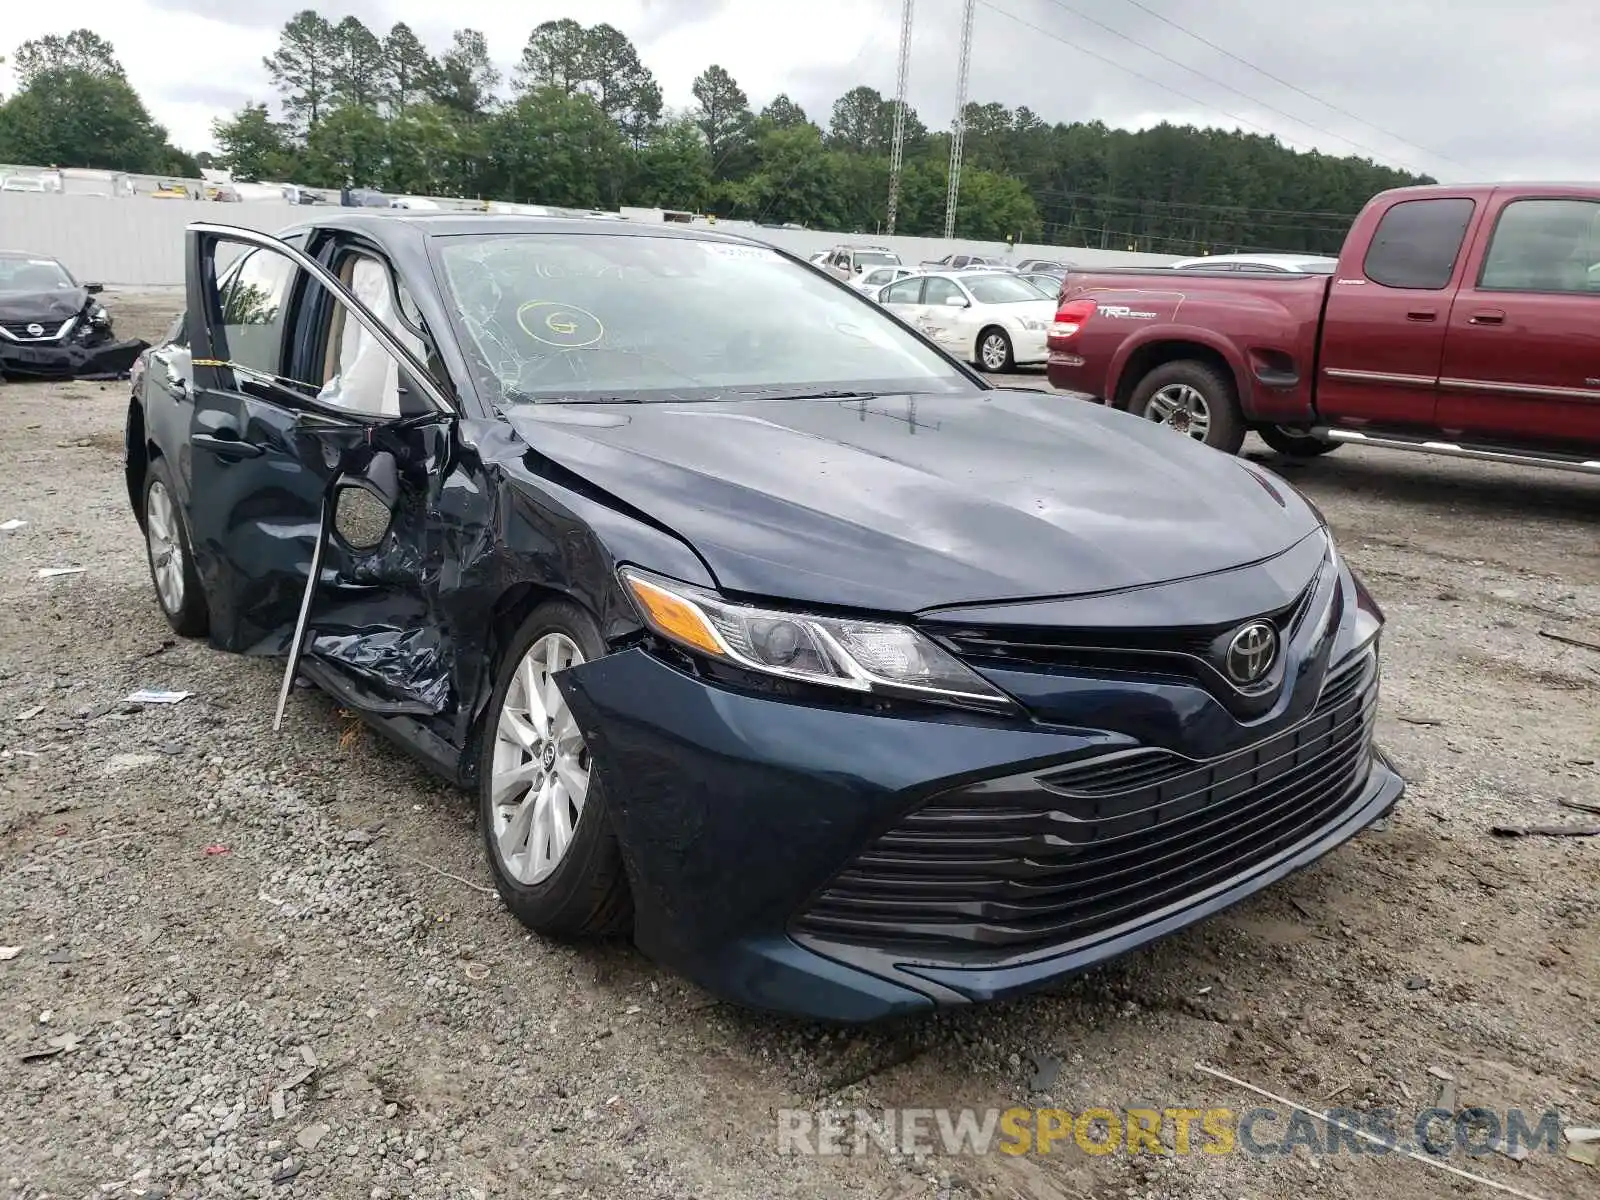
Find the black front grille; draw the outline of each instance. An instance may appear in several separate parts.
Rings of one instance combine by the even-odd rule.
[[[995,781],[948,794],[909,814],[848,865],[795,921],[795,931],[836,942],[905,947],[928,955],[953,950],[958,958],[1012,958],[1041,947],[1065,947],[1191,902],[1202,892],[1267,863],[1339,819],[1368,777],[1378,690],[1377,656],[1370,651],[1329,677],[1311,715],[1295,727],[1214,761],[1199,762],[1162,750],[1131,750],[1085,760],[996,786]],[[1026,807],[1015,802],[1019,790],[1029,797]]]
[[[1222,642],[1238,628],[1242,620],[1216,625],[1150,629],[1145,628],[955,627],[929,629],[956,655],[979,665],[986,663],[1170,675],[1209,681],[1222,678],[1215,665]],[[1285,646],[1294,640],[1310,616],[1324,576],[1320,571],[1291,603],[1273,612],[1258,615],[1272,622]]]
[[[35,322],[0,322],[0,328],[16,340],[25,342],[50,341],[56,340],[56,336],[63,323],[59,318]],[[43,329],[42,333],[29,333],[29,326],[33,324],[37,324]]]

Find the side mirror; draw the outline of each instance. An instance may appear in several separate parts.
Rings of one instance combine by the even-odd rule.
[[[342,473],[334,483],[332,530],[347,548],[359,552],[371,551],[379,546],[389,529],[399,497],[398,469],[393,453],[379,450],[364,469],[358,472]]]
[[[103,284],[99,283],[89,283],[84,286],[87,293],[93,295],[102,293],[104,289]]]
[[[960,296],[951,296],[946,298],[944,304],[949,307],[968,307],[968,301],[964,298]]]

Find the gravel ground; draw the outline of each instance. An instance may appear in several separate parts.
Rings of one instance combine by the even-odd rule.
[[[1394,1155],[1089,1155],[823,1158],[779,1154],[774,1111],[789,1106],[1255,1106],[1252,1095],[1192,1069],[1197,1059],[1308,1106],[1427,1108],[1448,1072],[1461,1105],[1562,1111],[1562,1124],[1600,1126],[1600,841],[1490,836],[1492,823],[1585,821],[1560,798],[1600,803],[1600,654],[1539,636],[1542,630],[1600,643],[1600,483],[1573,477],[1346,449],[1313,465],[1274,464],[1322,506],[1390,617],[1380,737],[1412,785],[1396,819],[1248,904],[1045,996],[868,1029],[833,1030],[749,1014],[717,1004],[623,946],[559,947],[528,938],[489,893],[469,804],[312,691],[295,692],[282,734],[271,732],[275,667],[175,642],[158,614],[119,472],[125,384],[0,385],[0,473],[16,484],[0,514],[28,524],[0,537],[0,947],[0,1041],[0,1196],[372,1197],[731,1197],[1360,1198],[1492,1194]],[[1519,1164],[1501,1155],[1448,1161],[1547,1199],[1596,1195],[1600,1170],[1540,1150]],[[176,308],[171,293],[109,296],[122,331],[154,337]],[[191,690],[183,704],[138,706],[123,700],[142,686]],[[82,574],[40,579],[49,567],[84,567]]]

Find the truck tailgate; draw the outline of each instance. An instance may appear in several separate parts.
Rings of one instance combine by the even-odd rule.
[[[1063,282],[1057,321],[1049,337],[1048,377],[1052,385],[1124,405],[1135,384],[1154,366],[1179,358],[1194,357],[1224,364],[1235,382],[1243,411],[1249,419],[1290,422],[1311,420],[1321,316],[1333,277],[1325,275],[1225,273],[1134,268],[1069,274]]]

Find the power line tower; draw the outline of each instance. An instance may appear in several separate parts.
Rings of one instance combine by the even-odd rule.
[[[956,115],[952,130],[949,184],[944,235],[946,239],[953,238],[958,201],[964,137],[964,113],[967,97],[975,7],[976,0],[965,0],[958,70]]]
[[[908,81],[912,33],[914,0],[903,0],[902,6],[895,116],[892,141],[886,231],[890,235],[894,235],[895,229],[902,168]]]

